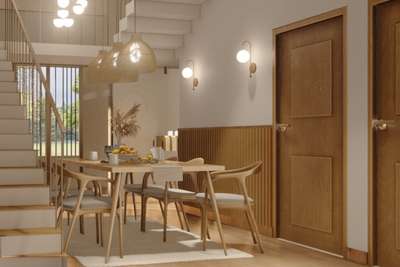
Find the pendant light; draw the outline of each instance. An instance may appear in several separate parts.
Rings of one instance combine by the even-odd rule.
[[[121,51],[121,67],[128,69],[136,69],[138,73],[143,73],[154,72],[157,68],[155,55],[153,49],[145,42],[143,40],[141,36],[137,31],[137,6],[136,0],[134,0],[134,32],[130,40]]]
[[[105,57],[104,62],[104,77],[107,81],[112,83],[115,82],[136,82],[138,79],[138,73],[136,69],[130,68],[124,68],[121,64],[121,51],[124,46],[123,43],[118,42],[113,44],[111,51],[109,51]]]

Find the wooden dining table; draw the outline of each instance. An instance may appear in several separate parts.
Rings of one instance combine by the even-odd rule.
[[[112,194],[112,204],[111,219],[109,233],[109,238],[107,244],[107,249],[105,258],[105,262],[108,263],[110,259],[111,246],[114,227],[118,206],[118,204],[121,200],[122,174],[127,173],[140,174],[144,174],[144,177],[152,173],[152,166],[181,166],[184,173],[196,173],[194,174],[204,173],[206,185],[212,208],[215,214],[216,221],[219,232],[222,245],[226,252],[226,245],[222,233],[222,226],[220,214],[218,208],[212,181],[211,173],[215,171],[221,171],[225,170],[225,166],[221,165],[208,164],[198,165],[194,165],[184,164],[183,162],[175,161],[161,161],[157,163],[130,163],[128,162],[115,165],[98,161],[94,161],[79,159],[64,159],[64,165],[72,165],[80,168],[101,171],[109,172],[115,180],[115,185]]]

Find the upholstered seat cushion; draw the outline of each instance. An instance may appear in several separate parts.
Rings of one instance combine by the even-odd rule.
[[[106,197],[84,196],[81,202],[81,209],[99,209],[106,208],[104,209],[110,208],[111,210],[112,199],[108,197],[107,197]],[[64,200],[63,204],[65,208],[70,209],[74,209],[78,200],[78,196],[73,196],[75,197],[69,197]]]
[[[124,187],[124,188],[126,192],[141,193],[142,191],[142,184],[126,184]]]
[[[243,206],[245,203],[244,196],[239,194],[225,193],[215,193],[216,201],[217,201],[217,205],[226,206]],[[204,193],[198,193],[197,195],[196,193],[196,197],[200,202],[204,201],[205,195]],[[250,203],[254,202],[252,198],[249,198]],[[207,197],[210,198],[210,196]]]
[[[171,198],[175,199],[180,198],[190,198],[193,197],[194,199],[196,194],[194,192],[182,189],[175,188],[171,188],[169,189],[168,190],[168,197]],[[143,192],[143,194],[149,197],[162,198],[164,197],[165,189],[162,187],[152,187],[154,186],[146,188]]]

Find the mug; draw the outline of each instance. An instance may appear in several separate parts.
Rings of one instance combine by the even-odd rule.
[[[89,154],[89,160],[93,161],[97,161],[98,159],[98,152],[96,151],[91,151]]]
[[[110,154],[109,157],[109,164],[114,165],[118,165],[119,163],[119,155],[117,154]]]

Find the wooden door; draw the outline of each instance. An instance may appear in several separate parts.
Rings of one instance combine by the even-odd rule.
[[[396,267],[400,266],[400,1],[392,1],[375,6],[375,12],[373,29],[374,35],[374,105],[373,109],[375,118],[380,120],[373,121],[376,127],[374,139],[374,147],[375,155],[374,164],[375,168],[376,202],[377,258],[379,266],[384,267]]]
[[[276,78],[276,92],[277,150],[278,212],[278,233],[281,238],[338,254],[342,254],[343,200],[343,50],[343,17],[339,16],[279,34],[276,38],[277,67]]]

